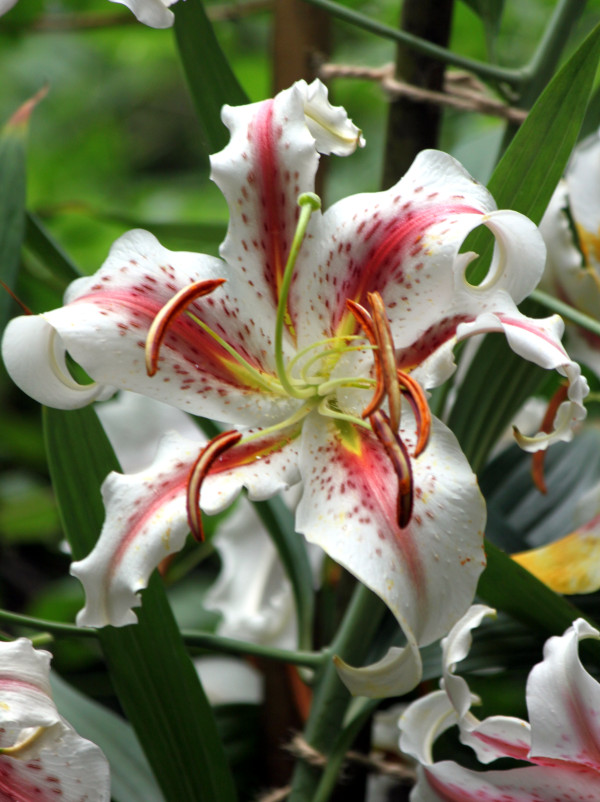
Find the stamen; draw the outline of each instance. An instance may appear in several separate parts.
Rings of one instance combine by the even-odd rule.
[[[397,429],[393,429],[389,418],[383,411],[379,410],[369,417],[373,431],[379,440],[392,464],[394,470],[398,478],[397,519],[400,528],[405,528],[409,523],[412,515],[413,503],[413,481],[411,463],[407,450],[397,433]]]
[[[363,330],[370,343],[374,348],[374,359],[376,374],[376,386],[372,399],[362,413],[362,417],[366,418],[373,414],[381,405],[385,398],[386,389],[383,377],[381,361],[378,356],[378,344],[373,321],[370,314],[359,304],[351,299],[347,299],[346,304]]]
[[[159,352],[169,326],[176,316],[183,312],[192,302],[203,296],[211,293],[226,280],[219,278],[196,282],[185,287],[173,296],[162,308],[153,320],[147,335],[145,352],[146,358],[146,369],[149,376],[153,376],[157,371]]]
[[[378,351],[378,357],[380,361],[383,381],[388,400],[390,424],[393,430],[397,431],[400,423],[401,409],[401,394],[398,382],[395,351],[392,334],[382,298],[378,292],[366,294],[373,311],[374,330],[377,341]]]
[[[32,313],[30,309],[22,302],[9,286],[4,282],[0,280],[0,285],[11,297],[22,309],[25,315],[31,315]]]
[[[431,414],[425,393],[419,383],[409,374],[397,369],[397,376],[398,380],[405,388],[402,392],[409,402],[416,420],[417,440],[414,453],[415,458],[421,454],[427,445],[429,439],[431,427]]]
[[[562,384],[551,398],[540,427],[541,431],[547,433],[552,431],[556,414],[561,403],[567,399],[568,395],[568,384]],[[547,490],[544,475],[544,469],[546,450],[537,450],[532,457],[531,473],[534,484],[541,493],[546,494]]]
[[[187,515],[191,533],[198,542],[203,542],[204,538],[200,506],[200,495],[202,484],[208,474],[211,467],[221,454],[239,442],[242,437],[241,433],[234,430],[230,430],[222,433],[213,438],[205,447],[191,470],[188,481],[187,496]]]

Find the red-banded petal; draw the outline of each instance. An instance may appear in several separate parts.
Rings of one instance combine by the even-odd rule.
[[[79,736],[67,722],[61,718],[53,702],[49,682],[49,667],[51,656],[47,651],[34,650],[30,641],[23,638],[10,643],[0,643],[0,798],[17,802],[47,802],[58,799],[68,802],[107,802],[110,798],[110,784],[108,763],[98,747]]]
[[[561,440],[568,441],[572,438],[575,425],[586,417],[586,411],[583,401],[589,390],[586,379],[582,376],[579,365],[572,361],[560,341],[565,326],[558,315],[542,319],[531,319],[515,311],[484,312],[474,322],[461,324],[456,331],[458,341],[477,334],[498,331],[504,333],[511,349],[520,356],[546,369],[553,369],[568,379],[568,400],[559,405],[552,432],[540,432],[532,437],[526,436],[515,430],[516,440],[524,450],[534,452],[548,447],[551,443]]]
[[[393,676],[393,666],[385,673],[390,685],[375,690],[366,670],[348,679],[355,692],[405,693],[419,677],[418,654],[414,654],[415,644],[424,645],[444,635],[471,603],[478,578],[484,566],[482,535],[485,519],[485,506],[475,479],[453,435],[443,424],[435,419],[428,448],[419,458],[412,460],[414,488],[414,509],[408,528],[402,529],[396,524],[397,478],[389,459],[376,437],[365,429],[324,419],[314,413],[304,422],[300,466],[304,487],[296,518],[297,528],[382,598],[397,618],[409,641],[409,653],[396,653],[397,661],[405,667]],[[410,411],[405,412],[399,434],[411,454],[416,441],[415,424]]]
[[[111,472],[102,486],[106,517],[100,537],[94,549],[86,558],[72,564],[70,572],[84,584],[87,603],[76,619],[81,626],[99,627],[107,625],[121,626],[137,622],[133,609],[142,603],[138,592],[145,587],[152,572],[164,558],[182,548],[189,530],[187,515],[188,479],[203,444],[184,439],[172,431],[164,437],[154,462],[147,470],[129,476]],[[215,461],[202,487],[201,507],[210,514],[223,510],[236,498],[243,486],[252,500],[263,500],[298,481],[294,443],[297,431],[285,430],[274,435],[258,437],[248,445],[241,444]]]
[[[358,142],[357,129],[348,121],[344,111],[333,107],[327,101],[325,88],[318,82],[308,86],[301,81],[270,100],[239,107],[224,106],[222,114],[223,120],[231,132],[230,142],[224,150],[211,157],[212,177],[226,197],[231,215],[227,236],[221,248],[221,255],[234,269],[242,271],[248,278],[243,302],[254,308],[263,305],[266,296],[276,308],[286,262],[298,220],[298,195],[314,191],[314,179],[319,159],[318,150],[336,150],[333,140],[343,144],[342,151],[351,152]],[[354,139],[354,147],[348,148],[348,138]],[[295,310],[290,306],[289,310],[295,323]],[[311,221],[309,232],[315,224]]]
[[[580,767],[588,767],[596,771],[597,783],[600,772],[600,684],[583,668],[578,655],[579,641],[588,638],[599,639],[600,633],[583,619],[579,619],[560,637],[552,637],[545,644],[543,661],[534,667],[529,675],[526,693],[527,703],[532,732],[531,760],[538,763],[548,759],[571,762]]]
[[[187,253],[173,253],[163,248],[150,233],[132,230],[115,243],[105,264],[95,276],[78,280],[68,287],[65,306],[44,315],[44,320],[56,331],[63,354],[65,348],[95,381],[135,391],[190,411],[226,421],[260,423],[266,414],[270,424],[286,417],[298,406],[297,402],[278,394],[274,378],[272,338],[275,312],[269,304],[256,308],[235,299],[244,295],[239,275],[230,275],[228,267],[215,258]],[[171,322],[162,347],[156,377],[147,377],[144,358],[146,338],[152,322],[163,307],[180,289],[200,281],[224,279],[228,281],[212,294],[191,304],[188,309],[225,341],[247,364],[247,368],[185,313]],[[17,336],[23,327],[34,326],[27,317],[8,328],[2,348],[16,378],[22,378],[17,361],[22,349]],[[37,348],[30,343],[26,361],[38,366],[51,361],[47,345],[51,338],[48,334]],[[32,377],[24,389],[45,403],[52,403],[59,394],[54,384],[46,393],[46,385],[39,382],[36,390]],[[78,394],[67,387],[65,393],[75,396],[79,406]]]
[[[310,321],[312,327],[299,330],[300,345],[314,335],[315,319],[325,334],[335,331],[346,314],[345,300],[349,297],[363,304],[367,292],[380,292],[392,327],[395,344],[402,358],[401,367],[411,367],[419,363],[453,335],[459,322],[472,319],[485,308],[492,308],[495,296],[508,294],[518,303],[535,287],[544,269],[544,248],[541,236],[530,220],[514,212],[496,211],[493,199],[453,158],[435,151],[426,151],[418,156],[408,173],[396,186],[386,192],[352,196],[337,203],[327,211],[312,231],[313,239],[304,243],[298,279],[292,290],[302,318]],[[472,256],[458,252],[467,234],[481,223],[490,228],[497,238],[495,257],[487,277],[479,287],[471,287],[464,278],[464,271]],[[521,270],[525,253],[528,270]]]
[[[576,772],[567,768],[536,766],[508,770],[484,771],[472,771],[450,761],[442,761],[422,770],[418,784],[411,793],[411,802],[506,802],[537,802],[555,800],[559,802],[581,802],[595,799],[598,791],[598,774],[580,769]]]

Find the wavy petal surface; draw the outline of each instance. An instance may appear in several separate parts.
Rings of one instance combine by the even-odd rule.
[[[473,322],[461,324],[456,331],[458,341],[477,334],[498,331],[504,333],[512,350],[520,356],[546,369],[553,369],[568,379],[568,399],[559,406],[555,419],[553,432],[547,433],[541,432],[532,437],[515,432],[517,441],[524,450],[535,452],[546,448],[551,444],[560,440],[567,441],[572,439],[574,426],[587,415],[583,401],[589,390],[587,380],[582,376],[580,366],[569,357],[560,340],[564,327],[562,319],[557,315],[542,319],[534,319],[524,316],[515,309],[515,312],[483,313]]]
[[[130,475],[111,473],[104,482],[102,489],[106,518],[100,537],[95,547],[87,557],[71,564],[71,573],[81,581],[85,589],[86,603],[77,618],[78,625],[96,627],[108,625],[121,626],[138,621],[133,610],[142,603],[138,592],[145,588],[152,572],[165,557],[181,549],[189,531],[186,502],[189,475],[202,447],[202,443],[187,440],[172,431],[163,438],[154,462],[149,469]],[[251,499],[265,499],[298,481],[292,434],[283,437],[279,432],[277,436],[258,438],[252,445],[236,447],[217,460],[202,488],[201,505],[210,514],[226,508],[236,497],[245,486]],[[259,453],[268,450],[271,454],[259,462]]]
[[[51,655],[46,651],[34,650],[29,640],[22,638],[13,642],[0,644],[0,797],[8,802],[47,802],[58,799],[68,802],[107,802],[110,798],[110,785],[108,764],[99,748],[78,735],[68,723],[61,718],[52,700],[48,677]]]
[[[313,414],[304,424],[300,465],[304,491],[296,513],[297,528],[382,598],[396,616],[410,643],[426,644],[442,636],[469,606],[485,561],[482,545],[482,532],[485,520],[485,507],[474,477],[452,434],[435,418],[429,444],[423,455],[412,461],[414,485],[414,506],[412,518],[406,530],[396,524],[398,479],[380,443],[371,433],[342,425]],[[413,452],[416,437],[411,413],[406,403],[400,433],[409,453]],[[406,661],[408,656],[399,655],[399,660]],[[396,681],[403,683],[401,671]]]
[[[570,761],[582,767],[588,767],[597,772],[597,782],[600,782],[600,684],[582,666],[578,653],[578,642],[585,638],[600,638],[600,633],[582,619],[578,619],[563,636],[550,638],[544,648],[544,660],[533,668],[529,675],[526,692],[528,709],[532,730],[531,759],[536,762],[551,758],[562,761]]]
[[[304,343],[313,337],[316,320],[324,337],[333,334],[347,317],[345,302],[348,297],[364,305],[368,291],[381,293],[389,316],[401,367],[417,365],[454,334],[459,322],[472,319],[492,305],[498,294],[510,294],[518,303],[533,289],[542,274],[544,259],[543,240],[530,220],[514,212],[495,210],[494,201],[484,187],[477,183],[451,156],[435,151],[423,151],[399,183],[386,192],[351,196],[335,204],[315,224],[311,231],[313,238],[304,242],[298,279],[292,291],[293,303],[301,310],[300,321],[311,321],[312,330],[300,328],[299,342]],[[487,278],[479,287],[471,287],[464,278],[464,271],[471,257],[457,254],[465,236],[481,223],[488,226],[498,238],[495,256]],[[530,271],[517,269],[523,254],[527,254]]]
[[[65,298],[66,305],[45,315],[44,320],[56,331],[64,360],[64,348],[98,382],[141,393],[176,406],[186,411],[238,423],[275,422],[287,416],[299,404],[273,390],[272,337],[274,325],[274,311],[268,302],[261,308],[242,303],[244,283],[216,258],[181,252],[175,253],[163,248],[150,233],[137,230],[124,235],[114,244],[103,268],[92,277],[80,279],[71,285]],[[202,298],[190,305],[189,311],[198,317],[240,357],[242,362],[185,313],[175,318],[170,325],[161,350],[156,376],[148,377],[145,367],[145,343],[150,324],[163,305],[180,289],[192,282],[221,277],[228,279],[213,295]],[[18,358],[17,335],[21,328],[32,325],[29,317],[13,322],[17,328],[14,337],[8,331],[3,348],[13,364]],[[45,404],[59,397],[58,380],[55,376],[52,383],[39,384],[37,395]],[[52,342],[52,333],[44,327],[43,353],[38,356],[40,364]],[[73,395],[72,380],[64,392]],[[37,365],[37,355],[26,360]],[[15,371],[19,376],[24,372],[15,365]]]

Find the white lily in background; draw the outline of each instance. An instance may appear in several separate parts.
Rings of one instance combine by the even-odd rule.
[[[470,692],[466,681],[455,673],[456,664],[467,656],[471,643],[471,630],[479,625],[484,616],[495,614],[490,608],[476,604],[443,641],[443,677],[440,691],[434,692],[411,704],[400,719],[400,748],[419,762],[419,779],[410,796],[411,802],[480,802],[484,800],[505,800],[509,802],[580,802],[597,799],[600,784],[600,684],[583,668],[578,655],[578,641],[587,638],[600,638],[600,633],[583,619],[576,620],[561,637],[552,637],[545,644],[543,661],[532,668],[527,681],[526,694],[529,722],[514,717],[491,716],[480,722],[470,711],[471,704],[478,700]],[[461,741],[472,748],[481,762],[487,764],[504,756],[527,762],[531,765],[505,770],[472,771],[452,761],[433,762],[432,749],[435,739],[455,723],[458,727]]]
[[[596,320],[600,320],[600,131],[583,141],[574,151],[564,177],[559,184],[540,224],[540,228],[547,246],[547,264],[541,287]],[[587,365],[600,377],[600,336],[569,322],[567,329],[569,351],[575,359]]]
[[[0,642],[0,797],[4,800],[27,800],[45,802],[59,799],[63,802],[108,802],[110,798],[110,781],[108,764],[100,748],[80,736],[59,714],[53,701],[49,682],[50,652],[34,649],[29,639],[21,638],[12,642]]]
[[[516,306],[538,283],[546,257],[536,226],[517,212],[496,210],[492,197],[452,158],[435,150],[421,153],[405,177],[388,191],[349,197],[322,213],[312,192],[320,152],[348,155],[363,141],[343,109],[330,106],[325,88],[318,80],[309,86],[302,81],[268,101],[222,110],[231,143],[212,158],[212,176],[228,200],[231,224],[219,258],[165,250],[147,231],[133,231],[118,239],[98,274],[72,283],[60,310],[11,320],[3,339],[3,356],[13,380],[38,401],[67,409],[84,405],[120,386],[237,427],[215,438],[204,450],[173,435],[164,439],[153,467],[133,480],[108,478],[103,489],[108,518],[93,554],[72,567],[85,586],[87,602],[78,622],[93,626],[133,623],[138,592],[157,563],[182,544],[188,527],[178,519],[181,494],[186,492],[191,530],[201,537],[200,507],[209,514],[225,509],[245,486],[251,499],[262,500],[302,480],[302,496],[296,511],[296,528],[380,596],[395,615],[408,641],[366,675],[340,663],[341,675],[354,693],[402,694],[416,685],[422,672],[418,647],[442,637],[470,605],[485,560],[482,546],[485,507],[474,476],[452,433],[429,412],[425,391],[444,382],[454,369],[452,350],[457,341],[483,332],[502,331],[517,354],[569,378],[568,398],[559,409],[554,432],[526,440],[532,450],[571,436],[572,423],[584,416],[585,380],[560,343],[563,325],[557,316],[537,321],[521,315]],[[494,258],[487,278],[476,288],[466,281],[465,271],[474,254],[458,253],[466,234],[483,224],[497,236]],[[66,369],[66,349],[98,384],[77,386]]]
[[[172,26],[174,21],[174,13],[168,9],[178,1],[176,0],[109,0],[110,2],[117,3],[127,6],[133,13],[139,21],[153,28],[167,28]],[[8,11],[16,4],[17,0],[0,0],[0,16]]]

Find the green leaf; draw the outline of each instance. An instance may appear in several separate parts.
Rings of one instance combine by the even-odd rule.
[[[600,24],[589,35],[553,78],[535,104],[494,171],[488,186],[499,208],[513,209],[530,217],[535,223],[539,223],[556,186],[566,166],[584,118],[600,57]],[[480,254],[476,264],[471,266],[469,277],[473,283],[479,284],[485,275],[486,267],[489,263],[493,244],[480,228],[467,240],[468,248]]]
[[[279,553],[293,590],[298,621],[298,633],[299,647],[303,649],[310,648],[312,641],[312,629],[314,609],[313,575],[308,557],[304,538],[295,532],[294,516],[279,496],[266,501],[254,502],[255,508]]]
[[[60,713],[76,730],[80,735],[98,745],[102,750],[109,761],[111,773],[111,796],[114,802],[163,802],[163,797],[158,788],[131,726],[118,715],[82,694],[66,682],[55,672],[51,672],[50,677],[54,700]]]
[[[57,279],[66,284],[81,276],[81,272],[50,234],[35,214],[28,212],[26,216],[25,245]]]
[[[486,539],[487,566],[480,578],[477,591],[477,595],[492,607],[505,612],[535,631],[541,630],[548,635],[561,635],[577,617],[588,617],[562,596],[553,591]],[[600,641],[586,640],[582,647],[598,661],[600,657]],[[591,620],[592,625],[598,625]]]
[[[107,627],[98,631],[98,637],[106,658],[113,685],[123,709],[134,728],[167,802],[228,802],[235,799],[235,792],[211,710],[178,631],[159,576],[155,573],[145,591],[137,625],[119,628]],[[99,488],[108,471],[118,469],[116,458],[93,409],[89,408],[67,412],[45,408],[43,415],[49,466],[65,532],[76,560],[85,556],[96,542],[105,516]]]
[[[485,31],[488,53],[493,58],[495,54],[495,42],[499,32],[504,6],[505,0],[463,0],[464,3],[471,8],[476,15],[480,17]]]
[[[11,118],[0,133],[0,279],[10,290],[14,289],[19,268],[21,248],[25,229],[26,176],[26,140],[29,118],[37,102],[46,94],[46,90],[42,90],[20,107]],[[3,288],[0,294],[0,332],[4,327],[11,312],[11,300],[9,295]]]
[[[202,141],[208,153],[216,152],[225,147],[230,136],[221,120],[221,109],[224,104],[239,105],[247,103],[248,99],[236,78],[218,42],[201,0],[187,0],[174,6],[175,20],[174,30],[182,64],[195,105],[202,134]]]

